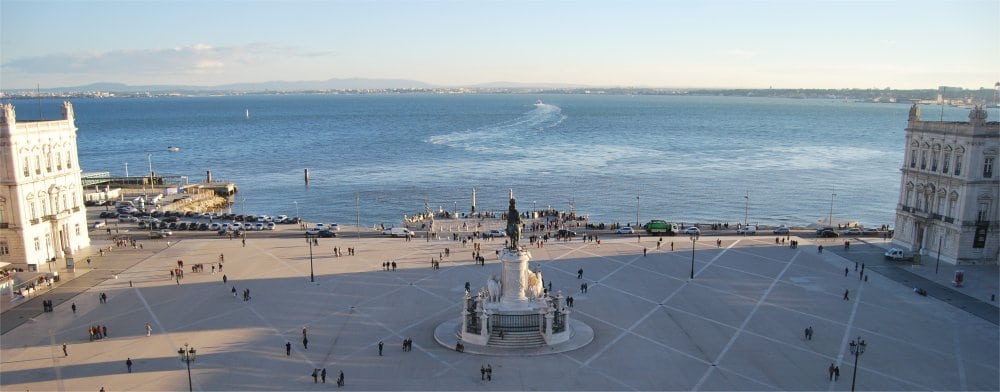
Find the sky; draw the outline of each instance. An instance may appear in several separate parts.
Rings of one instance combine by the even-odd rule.
[[[0,89],[76,86],[99,82],[151,85],[215,86],[223,84],[361,78],[411,79],[439,86],[466,86],[489,82],[558,83],[594,86],[683,88],[935,88],[942,85],[969,88],[992,88],[1000,78],[1000,0],[779,0],[543,1],[346,1],[290,0],[110,1],[0,0]]]

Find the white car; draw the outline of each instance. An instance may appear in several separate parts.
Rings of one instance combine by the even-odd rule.
[[[276,226],[274,222],[269,222],[263,227],[267,230],[275,230],[275,226]]]
[[[489,230],[486,234],[486,236],[491,237],[504,237],[507,235],[505,231],[499,230],[493,229],[495,230]]]
[[[263,231],[265,226],[264,223],[260,222],[259,222],[254,225],[254,230],[259,231]]]
[[[314,236],[319,234],[319,232],[324,230],[324,229],[316,227],[317,228],[311,228],[306,230],[305,233],[306,235],[310,235]]]
[[[327,226],[327,230],[333,231],[335,232],[340,230],[340,226],[336,223],[332,223]]]
[[[687,228],[682,231],[683,234],[696,235],[700,235],[700,230],[698,227],[692,226]]]
[[[222,229],[222,225],[221,225],[218,223],[211,223],[209,226],[209,230],[216,231]]]
[[[97,229],[105,226],[106,225],[104,221],[95,221],[92,226],[93,229]]]
[[[736,234],[756,234],[758,228],[754,225],[749,225],[744,227],[739,228],[736,230]]]
[[[616,230],[615,233],[620,234],[634,234],[635,232],[634,228],[632,227],[621,227]]]

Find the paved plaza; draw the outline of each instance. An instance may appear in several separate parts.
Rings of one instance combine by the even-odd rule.
[[[45,295],[62,296],[53,312],[41,313],[32,301],[3,312],[3,323],[22,322],[2,335],[0,390],[184,390],[188,385],[186,365],[178,359],[177,350],[187,343],[198,351],[190,367],[194,390],[333,390],[338,373],[343,370],[347,390],[850,390],[855,366],[847,344],[859,336],[868,343],[857,371],[857,390],[1000,390],[1000,337],[997,324],[938,298],[916,295],[911,288],[870,268],[867,282],[841,252],[819,252],[811,239],[801,239],[799,248],[775,244],[774,237],[701,236],[694,249],[688,237],[666,237],[658,250],[655,237],[602,235],[601,243],[548,241],[542,249],[531,245],[532,265],[562,294],[575,297],[571,317],[593,328],[593,341],[582,348],[554,355],[494,356],[459,353],[434,341],[435,327],[459,316],[465,281],[476,290],[501,269],[494,252],[504,241],[481,241],[486,266],[473,263],[471,246],[446,239],[326,238],[312,248],[315,283],[310,283],[310,248],[302,238],[249,238],[245,248],[239,240],[200,238],[146,242],[143,250],[115,250],[111,256],[95,257],[89,269],[83,262],[71,281]],[[87,330],[90,325],[107,325],[109,338],[90,341]],[[969,285],[978,279],[995,292],[997,276],[968,273]],[[179,259],[185,261],[185,276],[178,283],[168,275]],[[326,368],[328,385],[313,383],[312,370]],[[446,247],[452,251],[437,270],[429,267]],[[493,370],[491,382],[476,378],[487,363]],[[832,363],[840,368],[840,379],[831,382],[827,370]],[[224,253],[223,272],[212,274],[210,267]],[[858,254],[885,244],[857,244]],[[396,261],[397,271],[383,271],[383,261]],[[413,351],[401,350],[404,338],[413,339]],[[70,294],[73,281],[91,284]],[[204,272],[190,272],[194,263],[204,263]],[[813,327],[813,339],[805,339],[804,328]],[[333,257],[333,247],[341,247],[344,256]],[[303,326],[307,329],[308,349],[303,347]],[[121,272],[113,266],[127,262],[131,266]],[[99,303],[99,293],[107,293],[107,304]],[[356,247],[356,255],[348,257],[346,247]],[[126,358],[133,362],[132,373],[127,373]],[[693,252],[695,278],[690,279]],[[386,345],[379,357],[378,341]],[[247,288],[252,299],[242,300]],[[145,323],[153,327],[147,338]]]

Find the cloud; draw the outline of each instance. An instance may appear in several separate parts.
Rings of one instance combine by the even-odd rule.
[[[327,55],[323,52],[307,52],[296,48],[274,45],[267,43],[255,43],[239,46],[215,47],[207,44],[200,43],[192,45],[170,48],[130,50],[117,50],[95,53],[66,53],[16,59],[2,64],[7,70],[31,74],[113,74],[120,73],[136,75],[187,74],[221,74],[234,68],[268,63],[276,59],[294,57],[311,57]]]

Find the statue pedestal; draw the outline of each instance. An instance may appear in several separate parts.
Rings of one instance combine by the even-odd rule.
[[[500,255],[502,270],[501,278],[502,288],[502,295],[499,304],[499,311],[518,310],[531,310],[533,307],[526,294],[527,283],[525,278],[528,271],[528,263],[531,257],[529,252],[521,250],[516,251],[508,249],[503,249]]]

